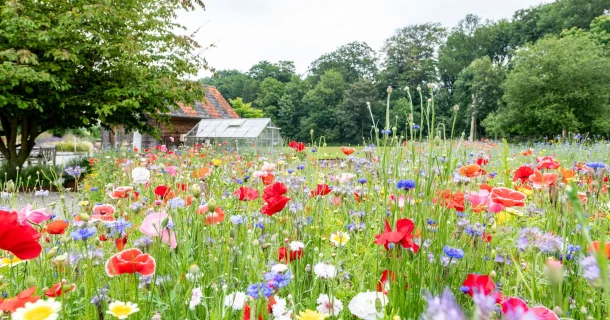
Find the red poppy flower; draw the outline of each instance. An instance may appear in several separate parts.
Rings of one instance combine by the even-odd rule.
[[[267,174],[262,176],[261,177],[261,181],[262,181],[264,185],[269,185],[273,183],[275,179],[274,175],[270,173]]]
[[[462,176],[469,177],[475,177],[479,175],[481,168],[478,164],[470,164],[472,165],[468,165],[460,167],[458,171]]]
[[[69,225],[70,224],[62,220],[55,220],[55,221],[48,223],[45,228],[47,232],[47,233],[52,234],[58,235],[59,234],[64,234],[65,230]]]
[[[245,303],[243,311],[243,320],[251,320],[251,310],[248,304],[249,303]],[[258,320],[263,320],[262,314],[263,313],[259,314]]]
[[[209,213],[209,209],[208,204],[206,204],[198,207],[198,213],[201,214],[206,214],[205,219],[205,224],[211,225],[220,223],[224,220],[225,214],[223,210],[219,207],[217,206],[214,211],[213,213]]]
[[[298,152],[300,152],[304,150],[305,148],[305,144],[301,142],[292,141],[289,143],[289,147],[294,149]]]
[[[11,312],[15,312],[19,308],[24,307],[27,302],[33,303],[39,300],[41,298],[38,296],[33,296],[36,290],[36,286],[29,288],[22,291],[15,297],[3,300],[0,304],[0,310]]]
[[[239,200],[241,201],[254,200],[258,198],[259,197],[259,193],[256,189],[248,187],[241,187],[233,193],[235,194],[233,195],[237,195]]]
[[[284,261],[289,262],[291,261],[300,259],[303,253],[303,249],[299,248],[298,250],[293,251],[288,247],[282,247],[278,249],[278,260],[280,261]]]
[[[69,286],[67,290],[64,290],[64,285],[65,285],[67,281],[65,279],[60,282],[56,283],[44,293],[48,297],[56,297],[60,296],[64,293],[66,293],[71,292],[75,290],[76,286],[75,284],[71,284],[70,287]]]
[[[284,184],[280,182],[275,182],[277,183],[272,184],[264,188],[262,199],[266,201],[271,198],[279,195],[283,195],[287,192],[287,188]]]
[[[560,167],[560,163],[555,160],[554,161],[554,156],[542,156],[540,157],[536,157],[536,160],[538,164],[537,166],[538,170],[543,169],[556,169]]]
[[[390,283],[389,278],[391,278],[391,282],[395,282],[395,276],[394,272],[388,270],[384,270],[380,279],[378,283],[377,284],[377,292],[382,292],[386,294],[388,293]]]
[[[496,303],[500,303],[502,300],[502,296],[500,292],[494,291],[495,285],[489,276],[487,275],[480,276],[475,274],[468,274],[467,277],[463,283],[464,292],[472,297],[475,292],[483,294],[487,296],[491,294],[496,300]],[[469,291],[465,291],[466,288]]]
[[[533,150],[532,149],[528,149],[528,150],[523,151],[520,153],[524,156],[532,155],[533,154]]]
[[[434,197],[433,202],[446,207],[450,209],[455,209],[456,211],[463,212],[465,207],[464,201],[465,199],[463,192],[457,192],[453,193],[448,189],[443,192],[439,192],[439,197]]]
[[[349,155],[353,154],[356,150],[354,148],[348,147],[342,147],[341,150],[345,155]]]
[[[488,164],[489,160],[488,158],[478,158],[477,160],[477,164],[480,166]]]
[[[115,212],[115,207],[109,204],[104,204],[102,205],[95,205],[93,208],[94,215],[95,214],[102,215],[108,215],[112,216]]]
[[[396,231],[393,231],[391,227],[387,218],[386,219],[385,224],[384,233],[376,235],[376,239],[375,244],[383,245],[386,250],[390,250],[389,245],[390,243],[394,244],[399,243],[406,249],[410,249],[417,253],[420,247],[412,241],[413,237],[412,233],[414,229],[414,223],[409,219],[399,219],[396,223]]]
[[[323,196],[328,194],[333,190],[326,184],[318,184],[316,190],[311,191],[311,195],[312,197],[319,196]]]
[[[544,173],[544,174],[537,170],[536,169],[532,175],[530,175],[529,180],[533,183],[533,187],[538,189],[541,188],[548,187],[552,185],[554,185],[558,178],[558,174],[556,173]]]
[[[156,196],[163,197],[167,196],[170,191],[170,188],[165,185],[160,185],[155,188],[154,192]]]
[[[122,251],[124,248],[127,242],[127,235],[125,235],[121,238],[119,238],[115,239],[115,245],[117,249],[117,250]]]
[[[526,195],[518,191],[515,191],[508,188],[500,187],[496,187],[492,189],[491,196],[491,200],[495,203],[501,204],[506,207],[521,206],[525,206],[525,201]]]
[[[117,253],[108,259],[105,265],[105,269],[108,275],[111,277],[123,274],[132,274],[136,272],[144,276],[149,276],[154,274],[156,266],[155,260],[150,255],[142,253],[141,251],[135,248],[133,248]]]
[[[20,259],[24,260],[36,258],[41,252],[42,248],[38,241],[41,236],[33,227],[28,224],[22,225],[18,223],[18,214],[0,210],[0,249],[9,251]]]
[[[513,181],[517,181],[517,180],[521,181],[522,184],[528,182],[531,175],[534,174],[534,169],[533,169],[528,166],[520,166],[515,172],[513,177]]]
[[[283,210],[284,208],[291,199],[287,197],[282,195],[278,195],[273,197],[266,200],[260,212],[266,215],[271,216]]]
[[[610,259],[610,242],[601,243],[600,241],[594,241],[587,247],[588,252],[592,252],[597,253],[599,250],[600,246],[605,250],[607,258]]]

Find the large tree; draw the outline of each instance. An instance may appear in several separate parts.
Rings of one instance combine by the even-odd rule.
[[[362,78],[366,78],[373,79],[377,74],[377,64],[376,53],[367,43],[361,42],[352,42],[338,48],[331,52],[323,55],[311,63],[309,68],[309,72],[316,82],[327,71],[333,69],[341,74],[346,82],[351,83],[355,82]]]
[[[508,74],[504,87],[505,91],[504,98],[507,105],[489,116],[483,123],[487,130],[497,133],[511,133],[531,136],[560,134],[564,131],[599,133],[610,133],[610,59],[606,56],[602,46],[590,37],[573,35],[561,38],[550,36],[540,40],[535,45],[529,45],[517,53],[514,59],[514,69]]]
[[[279,102],[284,93],[285,88],[285,84],[273,78],[269,77],[263,80],[260,84],[259,89],[256,100],[254,102],[255,107],[264,111],[265,116],[270,117],[275,121],[278,117],[279,109]]]
[[[251,67],[248,73],[252,78],[260,82],[267,78],[272,78],[279,81],[283,83],[289,82],[291,80],[292,76],[296,74],[294,62],[290,61],[280,61],[277,63],[272,63],[268,61],[261,61]]]
[[[148,117],[161,121],[167,120],[163,113],[169,111],[168,106],[177,106],[178,102],[191,103],[202,96],[201,85],[184,79],[205,67],[205,60],[197,55],[201,48],[192,38],[177,33],[181,26],[173,21],[178,10],[191,10],[203,5],[200,0],[142,0],[134,1],[112,0],[103,1],[91,0],[58,1],[52,0],[7,0],[0,4],[0,119],[6,140],[0,140],[0,150],[8,162],[9,177],[15,177],[17,167],[25,162],[35,143],[35,139],[40,133],[50,129],[88,127],[101,123],[105,127],[122,124],[125,129],[155,134],[155,128],[149,124]]]
[[[253,102],[256,98],[258,90],[258,82],[247,74],[241,72],[237,70],[220,70],[211,77],[200,79],[200,82],[208,85],[215,86],[223,95],[226,99],[234,99],[241,97],[244,102]]]

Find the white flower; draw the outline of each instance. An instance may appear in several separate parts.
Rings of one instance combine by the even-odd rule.
[[[253,174],[254,177],[258,178],[262,177],[267,176],[268,173],[264,171],[254,171]]]
[[[343,305],[341,301],[333,297],[332,302],[328,295],[324,294],[320,294],[317,300],[318,305],[316,309],[319,313],[327,314],[332,316],[336,316],[340,313],[343,308]]]
[[[197,287],[195,287],[194,289],[193,287],[191,294],[191,298],[189,302],[189,308],[192,310],[194,310],[196,306],[197,306],[202,302],[203,294],[201,288]]]
[[[277,273],[282,273],[288,269],[287,265],[279,263],[277,264],[276,264],[271,267],[271,271]]]
[[[286,304],[287,306],[287,302],[286,299],[276,296],[274,297],[275,303],[272,307],[272,311],[275,320],[291,320],[292,318],[292,311],[287,309]]]
[[[130,302],[123,302],[119,300],[109,303],[108,310],[105,312],[119,319],[127,319],[130,315],[139,311],[138,304]]]
[[[20,320],[31,319],[30,314],[36,314],[40,319],[49,320],[56,320],[58,317],[58,312],[60,312],[62,308],[62,304],[51,298],[47,300],[40,299],[33,303],[29,302],[26,302],[24,307],[19,308],[12,314],[11,319],[16,320]]]
[[[289,245],[291,251],[297,251],[304,248],[304,243],[296,241],[291,241]]]
[[[230,307],[234,310],[242,310],[244,306],[247,295],[243,292],[237,291],[238,292],[231,293],[225,296],[224,301],[224,306],[226,307]]]
[[[262,166],[261,170],[265,171],[269,173],[273,172],[276,168],[276,164],[270,163],[265,161],[263,166]]]
[[[135,184],[143,184],[147,183],[150,179],[150,172],[148,169],[141,167],[137,167],[132,170],[131,176]]]
[[[348,308],[353,315],[360,319],[369,320],[376,320],[383,317],[383,308],[388,302],[387,298],[384,293],[378,292],[372,292],[368,291],[359,293],[349,302]],[[379,313],[375,305],[379,302],[381,307]]]
[[[350,239],[350,238],[349,234],[341,231],[337,231],[339,232],[333,233],[331,234],[330,238],[330,242],[334,244],[336,246],[345,246],[346,244]]]
[[[334,278],[337,274],[337,269],[333,265],[325,263],[319,263],[315,265],[313,269],[315,274],[320,278],[329,279]]]

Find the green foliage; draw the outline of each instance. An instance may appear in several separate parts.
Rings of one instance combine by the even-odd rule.
[[[252,108],[252,103],[244,103],[241,97],[234,99],[228,99],[237,114],[242,118],[263,118],[263,111],[258,109]]]
[[[333,69],[341,74],[346,82],[352,83],[362,78],[367,78],[371,79],[375,78],[378,72],[376,64],[377,62],[376,53],[368,44],[360,42],[353,42],[342,46],[331,52],[323,55],[314,61],[309,68],[309,72],[316,82],[327,71]]]
[[[343,137],[343,143],[357,144],[362,143],[362,138],[371,139],[371,134],[372,122],[367,104],[370,104],[372,113],[376,114],[380,113],[382,108],[380,106],[377,90],[371,80],[363,79],[350,85],[345,91],[344,99],[336,111],[336,119],[339,124],[340,135]]]
[[[254,101],[254,105],[258,108],[263,110],[265,115],[272,118],[275,122],[279,115],[279,102],[281,98],[284,93],[285,85],[281,82],[273,78],[269,77],[263,80],[259,85],[259,89],[256,100]]]
[[[214,86],[221,92],[226,99],[235,99],[241,96],[245,102],[252,102],[256,99],[256,95],[258,90],[258,82],[248,75],[236,70],[223,70],[216,73],[213,77],[201,79],[200,82],[207,85]]]
[[[7,137],[6,144],[0,141],[0,151],[8,160],[10,174],[15,174],[14,168],[25,161],[34,144],[34,139],[42,132],[52,129],[86,128],[97,125],[98,119],[105,128],[120,124],[127,130],[137,130],[144,133],[157,134],[159,129],[149,124],[149,118],[166,123],[169,106],[178,107],[178,103],[192,103],[204,95],[198,83],[185,80],[207,66],[204,59],[196,54],[202,48],[194,39],[176,32],[184,28],[173,19],[177,10],[191,10],[204,5],[200,0],[167,0],[118,1],[77,0],[68,2],[21,0],[11,0],[0,3],[0,109],[0,120]],[[17,134],[21,131],[21,152],[17,153]]]
[[[290,81],[292,76],[295,75],[295,69],[294,62],[290,61],[280,61],[277,63],[271,63],[267,61],[262,61],[252,66],[248,73],[252,78],[258,81],[262,81],[268,78],[272,78],[280,82],[284,83]]]
[[[550,36],[519,51],[515,57],[514,68],[508,75],[504,84],[506,107],[499,110],[485,125],[496,130],[500,128],[503,133],[512,133],[524,135],[553,135],[563,131],[609,133],[610,129],[610,121],[607,116],[610,112],[608,101],[610,90],[610,59],[606,57],[602,47],[589,37],[583,36],[568,36],[560,38]]]

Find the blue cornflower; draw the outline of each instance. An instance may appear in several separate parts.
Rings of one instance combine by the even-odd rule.
[[[444,250],[444,253],[449,257],[453,259],[462,259],[464,256],[464,251],[460,249],[456,248],[453,248],[446,245],[443,250]]]
[[[246,293],[250,296],[255,299],[257,299],[260,297],[268,298],[273,294],[274,290],[266,284],[264,283],[256,283],[248,286],[247,290],[246,288]]]
[[[269,272],[264,275],[265,282],[266,281],[267,281],[267,285],[270,285],[277,289],[285,287],[290,283],[291,279],[291,275],[292,275],[290,270],[288,270],[284,273]]]
[[[113,227],[121,236],[125,235],[125,233],[126,229],[130,228],[132,225],[128,220],[127,222],[124,218],[120,218],[113,222]]]
[[[83,173],[84,170],[79,166],[75,166],[73,167],[69,167],[65,169],[65,172],[69,175],[75,178],[79,176]]]
[[[177,197],[170,199],[168,202],[169,207],[172,208],[177,208],[184,207],[185,205],[185,201],[182,199],[178,197]]]
[[[297,170],[304,170],[305,169],[305,165],[301,164],[296,166]]]
[[[420,128],[420,126],[418,125],[414,125],[411,127],[415,130],[419,130]]]
[[[586,166],[593,169],[597,170],[598,169],[603,169],[607,166],[602,162],[586,162]]]
[[[89,190],[93,192],[99,191],[99,188],[97,187],[93,187]]]
[[[243,223],[244,221],[243,217],[239,215],[234,215],[230,217],[230,222],[231,222],[236,225],[239,225]]]
[[[380,134],[381,133],[383,135],[389,135],[393,132],[392,131],[388,129],[389,130],[381,130]]]
[[[317,149],[316,148],[312,148],[311,151],[313,153],[317,152]]]
[[[88,228],[84,228],[71,232],[71,236],[73,240],[77,241],[78,240],[85,240],[93,236],[97,231],[98,230],[94,227],[90,227]]]
[[[293,169],[289,169],[286,171],[290,174],[294,173],[294,170]]]
[[[400,189],[407,190],[414,189],[416,185],[414,180],[399,180],[397,184],[397,188]]]
[[[368,180],[364,178],[360,178],[359,180],[358,178],[358,182],[361,184],[364,184],[368,182]]]
[[[264,224],[262,222],[258,222],[254,225],[257,227],[261,229],[264,229]]]

